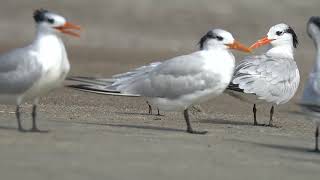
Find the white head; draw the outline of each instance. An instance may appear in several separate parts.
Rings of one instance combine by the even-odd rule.
[[[250,49],[236,41],[234,39],[232,35],[232,34],[227,31],[220,29],[213,29],[208,32],[201,38],[199,42],[200,48],[202,50],[208,50],[214,48],[220,48],[227,49],[231,48],[232,49],[236,49],[247,52],[251,52]]]
[[[39,10],[35,10],[33,15],[34,19],[38,26],[42,30],[44,30],[48,32],[61,32],[70,35],[74,36],[79,37],[79,34],[70,30],[80,30],[80,26],[72,24],[73,23],[67,22],[67,21],[64,17],[57,14],[44,9],[37,9]]]
[[[284,46],[283,45],[292,47],[296,48],[298,44],[298,39],[296,34],[292,28],[286,24],[282,23],[271,27],[266,37],[263,38],[259,40],[250,47],[251,48],[257,48],[263,45],[270,44],[274,47],[280,46]]]

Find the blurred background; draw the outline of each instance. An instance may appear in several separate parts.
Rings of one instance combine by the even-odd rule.
[[[197,44],[200,37],[212,28],[222,28],[232,32],[236,39],[248,45],[266,34],[270,26],[282,22],[289,24],[295,29],[300,41],[300,45],[296,52],[296,59],[301,70],[302,79],[305,79],[308,72],[313,63],[315,53],[313,45],[306,33],[306,24],[310,16],[319,15],[320,0],[310,0],[306,1],[296,0],[228,0],[224,1],[216,0],[127,0],[11,0],[3,1],[0,10],[0,53],[13,47],[22,46],[30,42],[34,36],[35,29],[32,17],[33,9],[44,8],[55,11],[65,16],[72,22],[81,25],[83,29],[81,39],[64,37],[72,66],[71,75],[93,75],[98,76],[109,75],[122,72],[149,62],[160,60],[191,52],[198,48]],[[237,58],[241,59],[244,54],[234,52]]]
[[[82,25],[84,29],[83,35],[80,41],[78,40],[69,41],[71,45],[89,48],[120,49],[135,51],[175,51],[190,50],[194,49],[199,38],[203,34],[209,29],[218,27],[231,31],[238,38],[246,43],[250,43],[265,33],[271,25],[281,22],[287,23],[295,28],[303,43],[305,40],[305,24],[310,15],[317,15],[320,2],[316,0],[303,1],[297,0],[271,0],[267,1],[263,0],[228,0],[224,1],[214,0],[164,0],[160,1],[156,0],[79,0],[8,0],[2,2],[0,9],[0,27],[1,31],[0,38],[2,45],[9,44],[21,44],[29,42],[32,39],[34,30],[33,25],[32,14],[33,10],[41,7],[61,13],[67,17],[72,21]]]

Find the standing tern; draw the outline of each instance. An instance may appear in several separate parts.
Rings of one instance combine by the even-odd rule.
[[[294,60],[294,48],[297,48],[298,42],[297,36],[291,27],[282,23],[271,27],[266,37],[259,40],[250,47],[254,49],[267,44],[272,44],[265,54],[254,56],[250,56],[241,61],[236,67],[234,75],[230,84],[228,87],[226,92],[231,95],[242,100],[253,103],[254,125],[258,125],[256,118],[256,103],[266,103],[271,104],[269,126],[272,126],[274,109],[275,105],[283,104],[289,101],[294,95],[297,90],[300,80],[299,71],[296,63]]]
[[[237,49],[246,52],[250,52],[250,49],[236,41],[230,33],[221,29],[213,29],[203,36],[199,42],[201,50],[195,52],[187,55],[180,56],[161,62],[152,63],[149,65],[141,67],[133,71],[113,76],[116,81],[108,86],[94,84],[90,85],[86,84],[72,85],[69,87],[84,91],[102,94],[129,96],[142,96],[146,97],[151,105],[165,111],[178,111],[183,112],[187,127],[187,133],[204,134],[208,131],[197,131],[193,130],[189,119],[188,108],[193,104],[198,104],[222,93],[229,84],[233,74],[235,65],[235,60],[233,55],[229,49]]]
[[[71,31],[72,29],[79,30],[80,27],[67,22],[65,18],[55,13],[43,9],[35,10],[33,16],[36,23],[37,30],[36,37],[32,43],[26,47],[15,49],[9,52],[0,55],[0,102],[4,104],[16,104],[16,115],[18,126],[18,130],[22,132],[27,132],[22,126],[20,116],[20,105],[24,102],[29,100],[33,101],[32,119],[33,117],[31,132],[40,132],[36,125],[37,107],[39,97],[49,92],[62,84],[69,71],[70,66],[62,39],[58,36],[58,32],[60,32],[78,37],[78,33]]]
[[[302,98],[300,104],[305,115],[306,115],[307,119],[312,120],[316,123],[315,138],[315,151],[319,151],[318,140],[319,136],[320,116],[320,48],[320,17],[318,16],[316,17],[311,17],[308,22],[307,27],[307,31],[309,35],[313,40],[316,47],[317,54],[316,59],[315,65],[311,73],[310,73],[308,81],[307,81],[304,89]]]

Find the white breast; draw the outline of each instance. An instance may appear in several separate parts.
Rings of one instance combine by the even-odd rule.
[[[38,43],[38,49],[33,53],[37,54],[37,58],[38,62],[42,65],[42,75],[40,79],[24,94],[24,98],[30,98],[44,94],[45,94],[54,89],[60,86],[66,77],[70,69],[70,65],[67,56],[64,45],[60,38],[56,36],[52,35],[48,36],[42,38]]]
[[[229,84],[233,75],[235,66],[235,59],[233,55],[228,51],[222,51],[218,50],[207,54],[205,54],[206,62],[206,70],[211,71],[219,75],[220,75],[220,79],[222,83],[222,84],[226,84],[226,87]]]

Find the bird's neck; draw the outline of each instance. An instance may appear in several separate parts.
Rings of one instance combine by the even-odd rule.
[[[266,53],[266,55],[275,57],[280,58],[287,58],[292,59],[294,58],[293,54],[294,50],[293,46],[288,44],[282,44],[284,45],[280,45],[273,47],[271,47]]]
[[[320,45],[320,32],[317,30],[313,30],[315,31],[309,31],[309,33],[311,37],[312,38],[316,48],[316,56],[314,69],[313,71],[317,73],[320,73],[320,49],[319,51]]]
[[[313,72],[320,73],[320,51],[317,47],[316,53],[316,57],[315,62],[316,60],[315,65],[313,71]]]
[[[43,27],[38,25],[36,35],[36,37],[33,43],[33,46],[38,49],[40,49],[40,47],[47,47],[49,48],[51,46],[63,46],[63,44],[61,38],[53,30],[46,28]]]
[[[226,46],[222,45],[215,45],[207,44],[201,49],[204,50],[208,51],[221,50],[226,50]]]

